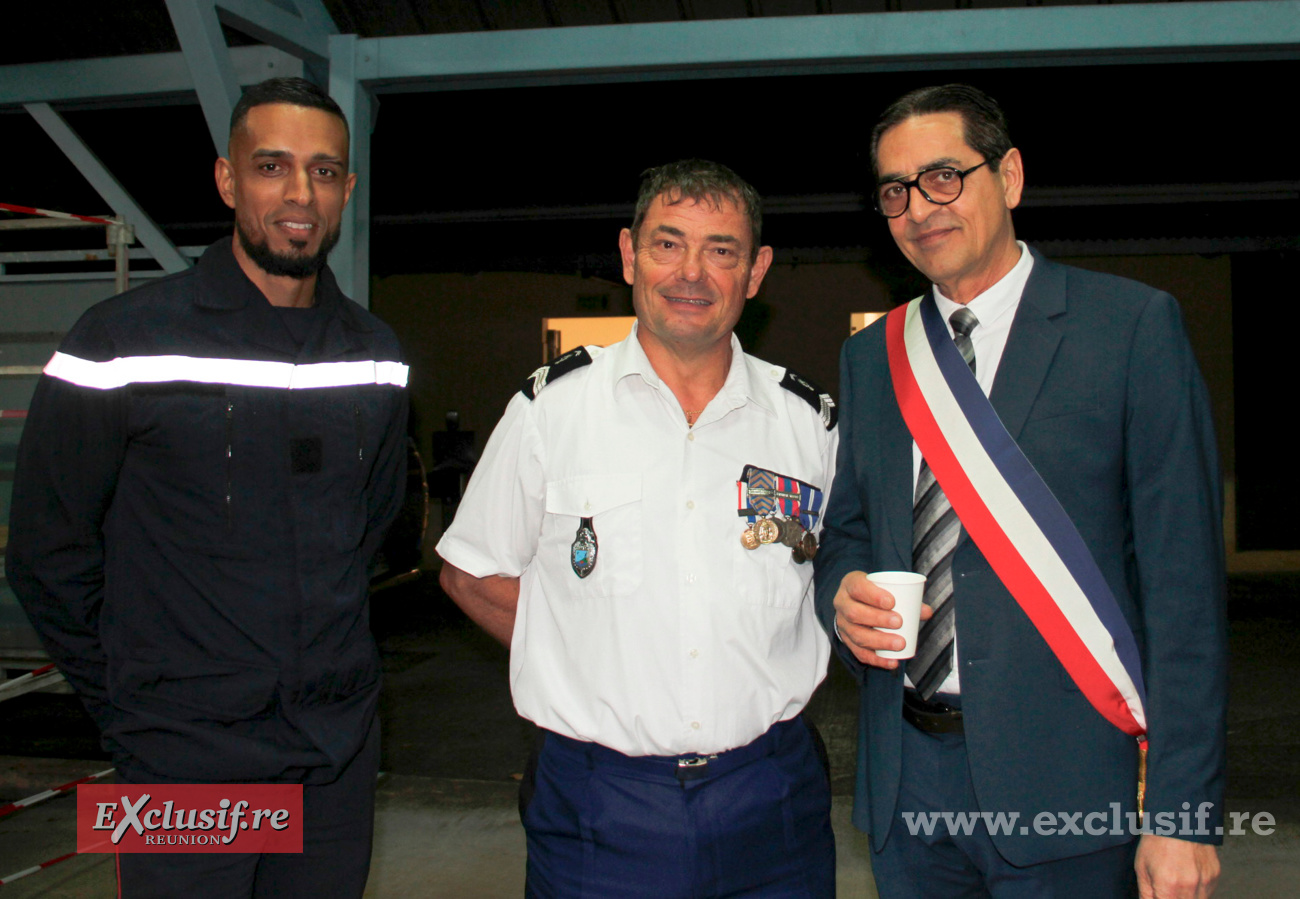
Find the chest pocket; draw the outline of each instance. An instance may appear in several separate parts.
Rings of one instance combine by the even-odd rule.
[[[626,596],[639,588],[644,578],[644,515],[640,474],[611,474],[586,476],[547,482],[546,515],[538,557],[553,574],[553,582],[565,585],[570,594],[581,598]],[[595,566],[587,577],[581,578],[573,571],[572,547],[583,518],[590,518],[597,545]]]
[[[739,597],[745,602],[777,608],[794,609],[800,606],[811,582],[813,567],[811,563],[798,564],[793,561],[791,548],[779,543],[760,546],[754,550],[745,550],[736,539],[736,551],[732,553],[734,582]]]

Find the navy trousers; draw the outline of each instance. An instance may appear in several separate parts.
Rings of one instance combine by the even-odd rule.
[[[604,747],[547,733],[537,762],[534,791],[523,815],[528,851],[526,895],[538,899],[618,899],[700,899],[716,897],[764,897],[798,899],[831,899],[835,894],[835,852],[830,820],[829,781],[808,727],[798,718],[777,724],[755,742],[699,764],[681,766],[677,758],[626,756]]]
[[[302,854],[277,853],[259,854],[222,853],[118,854],[119,899],[321,899],[361,899],[367,879],[372,847],[375,792],[379,761],[379,725],[376,719],[361,752],[344,769],[333,783],[303,786],[304,841]]]
[[[960,734],[927,734],[903,723],[902,776],[896,816],[884,847],[871,860],[880,899],[1120,899],[1137,896],[1136,877],[1133,865],[1136,841],[1085,855],[1016,868],[1000,856],[982,820],[970,833],[951,833],[940,823],[931,834],[910,832],[901,813],[974,812],[981,810],[972,785],[964,736]]]

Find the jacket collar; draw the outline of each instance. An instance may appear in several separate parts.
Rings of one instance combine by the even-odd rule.
[[[255,320],[248,331],[250,341],[289,356],[297,356],[299,351],[284,325],[279,313],[260,290],[246,275],[233,254],[233,237],[226,237],[211,245],[197,263],[197,284],[193,302],[203,309],[232,312],[243,310]],[[318,274],[315,302],[327,324],[323,334],[319,331],[309,337],[302,351],[325,357],[341,355],[359,347],[361,343],[359,335],[374,330],[359,314],[360,310],[342,293],[328,265]],[[343,327],[337,327],[334,322],[341,322]]]

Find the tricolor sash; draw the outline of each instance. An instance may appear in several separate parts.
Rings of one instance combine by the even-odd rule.
[[[1094,558],[1064,509],[1006,429],[949,334],[932,296],[928,294],[890,312],[886,322],[886,342],[893,387],[906,425],[968,533],[1084,695],[1100,714],[1123,732],[1146,741],[1145,692],[1136,641]]]

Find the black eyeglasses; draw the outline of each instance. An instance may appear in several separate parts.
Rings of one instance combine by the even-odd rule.
[[[878,186],[875,197],[875,207],[884,217],[893,218],[903,215],[908,208],[910,200],[910,189],[915,187],[927,201],[939,205],[947,205],[958,199],[962,193],[965,177],[988,163],[988,159],[964,171],[948,166],[940,166],[920,172],[911,181],[897,180],[885,182]]]

